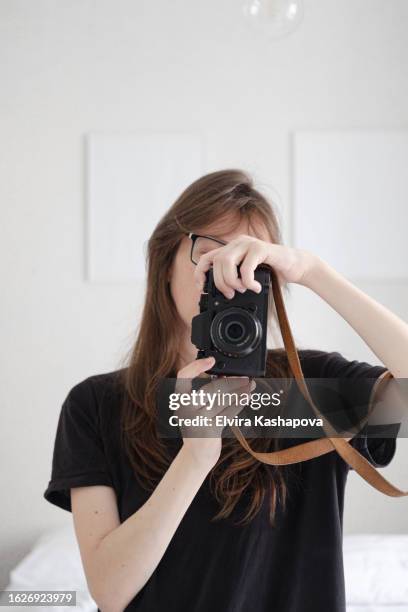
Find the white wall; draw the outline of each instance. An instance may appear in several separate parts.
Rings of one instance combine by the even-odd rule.
[[[115,367],[132,338],[144,287],[133,285],[91,285],[84,282],[84,133],[91,130],[190,129],[202,131],[207,143],[207,171],[235,165],[253,172],[259,186],[278,199],[287,238],[291,211],[290,132],[297,128],[406,128],[408,123],[407,48],[408,4],[403,0],[306,0],[305,21],[297,32],[279,42],[269,43],[245,30],[235,0],[174,1],[92,0],[0,0],[1,214],[0,257],[2,288],[1,311],[1,519],[2,581],[36,536],[50,525],[72,520],[71,515],[53,507],[41,497],[50,475],[52,449],[60,405],[68,389],[83,377]],[[299,343],[343,351],[349,358],[375,360],[361,340],[328,306],[306,289],[294,286],[289,310]],[[347,531],[406,532],[407,501],[384,498],[353,474],[348,485],[345,520]],[[362,288],[407,319],[408,298],[407,286],[372,284]],[[401,439],[398,465],[383,471],[404,487],[408,484],[402,470],[408,455]]]

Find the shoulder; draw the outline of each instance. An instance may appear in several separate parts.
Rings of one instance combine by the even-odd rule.
[[[297,351],[304,376],[310,378],[364,377],[376,378],[388,369],[382,365],[374,365],[367,362],[347,357],[339,351],[328,351],[320,349],[310,348],[298,348]],[[285,348],[268,350],[268,361],[272,360],[277,363],[284,363],[288,364],[287,354]]]
[[[86,420],[90,422],[106,422],[110,421],[112,417],[118,417],[120,410],[124,386],[123,379],[124,369],[120,369],[91,375],[80,380],[71,387],[66,395],[62,408],[63,413],[69,414],[72,418],[77,419]]]
[[[107,372],[90,375],[82,379],[73,385],[69,390],[68,395],[74,400],[80,400],[85,398],[89,399],[91,397],[95,400],[100,400],[107,394],[111,394],[120,393],[123,388],[123,375],[126,369],[120,369]]]
[[[340,354],[336,352],[330,352],[318,349],[297,348],[297,352],[304,376],[307,377],[318,377],[323,376],[328,362],[336,358]],[[287,353],[285,348],[278,348],[276,349],[269,349],[267,353],[267,358],[268,370],[282,370],[282,376],[283,374],[283,370],[289,368],[289,362]]]
[[[340,360],[345,358],[337,351],[328,351],[320,349],[313,349],[300,349],[298,352],[299,358],[305,377],[326,377],[335,376],[335,371]]]

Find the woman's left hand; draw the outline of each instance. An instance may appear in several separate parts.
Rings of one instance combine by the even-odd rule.
[[[279,282],[291,282],[305,285],[306,274],[314,267],[319,258],[311,252],[264,241],[249,235],[241,235],[226,244],[203,254],[195,267],[194,276],[197,285],[202,289],[205,279],[205,273],[212,265],[215,285],[229,299],[233,297],[236,289],[242,293],[249,289],[258,293],[261,289],[260,283],[254,279],[254,270],[260,264],[266,264],[272,267],[277,274]],[[237,266],[240,265],[241,278],[238,278]]]

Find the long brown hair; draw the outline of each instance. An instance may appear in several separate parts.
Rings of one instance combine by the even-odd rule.
[[[267,198],[254,188],[252,177],[239,169],[226,169],[204,175],[185,189],[157,224],[148,242],[146,294],[136,341],[129,354],[122,372],[122,381],[125,393],[121,414],[122,441],[137,480],[147,491],[153,491],[169,466],[171,460],[166,444],[156,433],[156,395],[160,379],[164,377],[176,377],[176,361],[179,353],[180,321],[168,284],[168,273],[181,240],[187,232],[194,232],[208,225],[208,221],[230,216],[237,217],[237,227],[243,217],[251,224],[255,217],[263,223],[272,243],[282,244],[276,212]],[[274,525],[278,499],[285,509],[287,494],[287,486],[284,466],[268,466],[256,460],[233,438],[223,438],[220,458],[210,473],[210,483],[213,494],[221,507],[212,520],[218,520],[229,517],[244,493],[249,500],[247,511],[237,524],[247,524],[259,510],[266,495],[270,496],[269,520]],[[292,377],[284,348],[268,349],[267,376],[286,378]],[[278,448],[278,439],[255,438],[250,441],[252,447],[259,452],[269,452]],[[276,319],[276,311],[271,299],[270,322]]]

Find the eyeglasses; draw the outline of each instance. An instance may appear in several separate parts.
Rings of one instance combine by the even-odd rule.
[[[216,249],[223,245],[227,245],[227,242],[209,236],[199,235],[191,232],[187,234],[192,241],[191,251],[190,254],[190,258],[193,264],[196,265],[203,254],[207,253],[212,250]]]

